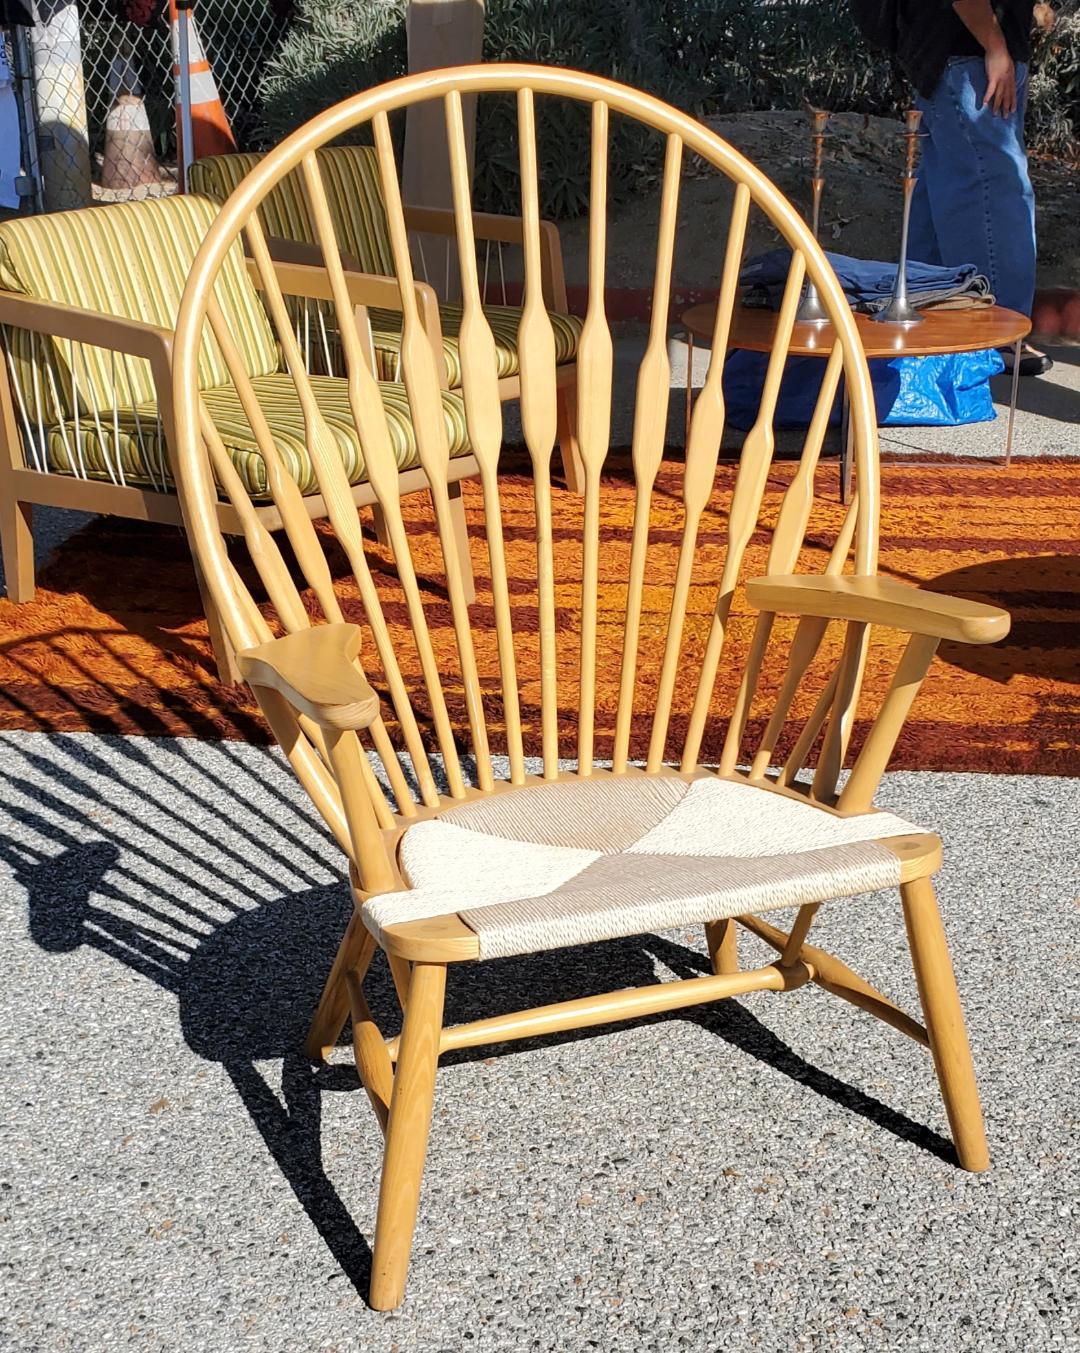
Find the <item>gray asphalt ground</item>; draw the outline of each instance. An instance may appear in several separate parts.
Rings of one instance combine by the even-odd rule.
[[[15,1350],[397,1350],[863,1350],[1076,1350],[1078,1343],[1076,944],[1078,781],[976,775],[892,774],[881,802],[944,835],[947,859],[939,884],[977,1059],[995,1165],[984,1177],[954,1166],[929,1057],[913,1043],[817,989],[755,997],[637,1024],[448,1057],[439,1073],[434,1127],[407,1302],[397,1314],[374,1314],[364,1305],[381,1138],[344,1046],[332,1067],[314,1073],[297,1051],[348,909],[340,859],[277,754],[235,744],[14,733],[0,739],[0,1054],[3,1106],[0,1116],[0,1348]],[[451,1020],[703,970],[702,935],[685,931],[460,971],[450,986]],[[824,908],[818,935],[897,999],[914,1002],[897,897],[873,896]],[[381,962],[370,987],[388,1033],[395,1025],[392,990]]]

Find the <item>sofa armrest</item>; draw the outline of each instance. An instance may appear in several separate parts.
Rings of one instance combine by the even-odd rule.
[[[70,306],[0,290],[0,324],[147,359],[155,369],[164,361],[166,377],[171,366],[173,331],[163,327],[78,307]]]
[[[554,222],[542,220],[539,224],[542,276],[545,302],[549,308],[561,313],[567,313],[567,300],[560,234]],[[473,212],[471,218],[474,240],[522,246],[525,228],[523,218],[515,216]],[[451,236],[456,234],[454,210],[417,206],[404,206],[405,224],[409,230]]]

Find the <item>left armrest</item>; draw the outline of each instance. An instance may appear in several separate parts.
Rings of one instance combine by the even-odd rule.
[[[343,730],[367,728],[377,720],[380,712],[379,699],[354,662],[362,641],[359,626],[345,622],[315,626],[240,652],[237,656],[240,671],[251,685],[277,690],[296,709],[326,729]]]
[[[273,240],[268,240],[276,278],[283,295],[332,302],[334,298],[329,274],[322,261],[321,253],[313,246]],[[348,254],[341,256],[350,301],[356,307],[383,309],[400,313],[403,307],[398,278],[362,272]],[[413,290],[420,319],[436,361],[440,384],[446,388],[446,369],[438,298],[433,288],[425,282],[414,281]],[[255,287],[261,291],[264,285],[254,260],[248,259],[248,270]]]
[[[1010,631],[1010,617],[1006,611],[985,604],[922,590],[881,576],[779,575],[750,580],[745,587],[751,605],[762,611],[880,625],[929,638],[982,645],[998,641]]]

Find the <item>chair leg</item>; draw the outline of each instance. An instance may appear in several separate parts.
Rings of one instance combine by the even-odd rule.
[[[585,486],[585,473],[576,434],[577,410],[576,388],[572,385],[558,387],[556,394],[557,418],[557,427],[564,477],[569,491],[582,496]]]
[[[470,605],[475,601],[476,595],[463,494],[461,481],[448,485],[451,521],[456,551],[460,563],[463,587],[466,603]]]
[[[347,973],[366,969],[374,952],[375,940],[357,914],[353,913],[336,954],[305,1041],[305,1052],[312,1061],[321,1061],[333,1050],[349,1013],[349,994],[345,979]]]
[[[4,496],[0,501],[0,537],[7,594],[8,598],[15,603],[31,602],[35,593],[34,546],[32,527],[33,504]]]
[[[725,919],[706,923],[705,930],[707,944],[714,973],[718,975],[738,972],[737,937],[735,919]]]
[[[932,1054],[959,1161],[963,1168],[975,1172],[986,1170],[990,1162],[972,1059],[954,974],[932,882],[928,879],[918,879],[902,885],[901,894],[910,950]]]
[[[375,1233],[370,1296],[370,1304],[377,1310],[394,1309],[403,1299],[431,1120],[446,980],[446,964],[414,964],[393,1086]]]

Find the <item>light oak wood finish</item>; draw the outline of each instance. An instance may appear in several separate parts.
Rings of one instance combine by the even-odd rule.
[[[905,882],[901,891],[910,949],[932,1053],[957,1154],[964,1168],[976,1172],[988,1169],[990,1161],[975,1075],[958,991],[932,882],[926,877]]]
[[[926,1029],[838,959],[808,942],[818,902],[801,907],[787,932],[752,914],[705,922],[712,975],[565,1001],[443,1028],[446,969],[481,959],[479,934],[456,912],[378,927],[405,1017],[402,1038],[381,1042],[363,997],[372,898],[409,887],[398,851],[406,832],[452,807],[545,786],[544,793],[643,775],[630,761],[632,734],[645,731],[649,772],[699,779],[719,776],[838,819],[868,812],[904,718],[940,640],[989,643],[1008,628],[1004,613],[879,579],[877,446],[872,394],[856,323],[816,242],[774,185],[704,126],[640,93],[578,73],[507,65],[428,73],[363,93],[320,116],[264,159],[228,202],[202,248],[184,298],[174,359],[181,491],[196,555],[230,639],[276,736],[348,858],[356,911],[327,981],[306,1047],[313,1058],[326,1054],[351,1011],[357,1067],[386,1135],[370,1299],[380,1308],[396,1305],[404,1290],[440,1052],[631,1019],[758,990],[788,991],[813,982],[933,1049],[962,1163],[980,1169],[973,1087],[951,973],[927,882],[941,862],[941,843],[930,833],[882,838],[876,844],[900,885],[927,1023]],[[336,479],[294,334],[280,334],[309,422],[322,499],[360,591],[370,641],[342,620],[307,514],[279,504],[310,591],[303,603],[267,533],[246,519],[246,539],[277,612],[276,629],[265,620],[226,554],[213,491],[214,436],[190,378],[205,327],[214,327],[212,283],[233,241],[244,237],[278,328],[288,323],[268,246],[257,228],[258,203],[290,172],[302,173],[324,253],[320,276],[341,332],[352,410],[401,586],[392,630],[361,542],[354,504]],[[615,388],[611,337],[604,299],[610,126],[615,116],[635,118],[663,136],[652,324],[637,379],[632,458],[636,494],[622,629],[604,660],[622,661],[608,768],[597,716],[598,592],[604,568],[604,482]],[[376,147],[403,311],[402,367],[446,568],[445,639],[436,647],[394,487],[350,270],[334,250],[316,150],[367,123]],[[509,578],[499,482],[503,393],[475,255],[479,218],[472,210],[462,100],[493,92],[516,98],[522,201],[514,238],[524,251],[525,291],[519,340],[522,423],[534,484],[533,532],[536,579]],[[439,354],[407,247],[410,222],[433,225],[401,204],[388,117],[424,98],[443,104],[452,208],[442,223],[456,234],[462,290],[462,394],[481,498],[471,527],[486,542],[490,605],[469,608],[456,558],[452,487],[457,477],[438,418]],[[553,538],[551,459],[561,428],[544,225],[539,216],[537,105],[554,96],[587,104],[592,201],[588,226],[590,294],[578,353],[576,431],[582,470],[580,577],[559,574]],[[666,345],[682,167],[690,154],[702,157],[736,184],[711,331],[714,353],[677,481],[679,519],[666,540],[675,576],[658,601],[650,566],[670,381]],[[700,577],[702,522],[713,505],[724,416],[721,366],[731,335],[748,214],[756,206],[794,250],[757,423],[747,438],[726,513],[727,536]],[[804,278],[811,278],[836,327],[821,396],[771,530],[767,576],[747,581],[747,559],[773,462],[775,408]],[[816,477],[831,402],[842,376],[849,391],[859,490],[830,542],[810,541]],[[840,790],[874,626],[904,630],[910,638],[846,786]],[[735,595],[742,587],[758,615],[731,709],[717,699],[718,673],[737,658],[728,631]],[[527,774],[517,645],[537,645],[540,678],[528,694],[539,723],[541,774]],[[741,924],[778,951],[776,963],[740,970],[735,930]],[[456,682],[474,764],[468,776],[443,692]],[[687,642],[690,590],[706,587],[712,610],[706,634]],[[698,764],[706,732],[727,718],[719,768]],[[639,643],[645,623],[662,627],[661,658],[644,671]],[[845,635],[842,658],[823,673],[817,661],[830,625]],[[560,595],[581,601],[577,636],[560,623]],[[439,794],[426,746],[441,751],[449,793]],[[407,688],[397,656],[412,641],[418,674]],[[795,747],[778,772],[773,754],[790,731]],[[372,771],[370,753],[382,764],[390,794]],[[496,778],[494,753],[506,755],[507,778]],[[669,748],[673,728],[685,729],[681,747]],[[809,556],[821,572],[799,572]],[[458,906],[469,910],[468,879]],[[384,723],[382,699],[397,717]]]

